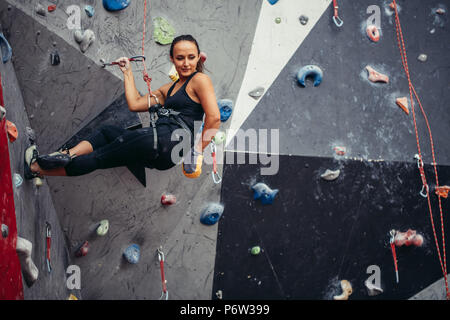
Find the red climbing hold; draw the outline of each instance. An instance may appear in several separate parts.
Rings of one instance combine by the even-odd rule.
[[[378,28],[374,25],[370,25],[366,27],[366,32],[370,40],[371,40],[374,42],[378,42],[380,38],[380,34]]]
[[[409,229],[405,232],[403,232],[397,231],[395,237],[395,245],[399,247],[404,245],[408,246],[412,245],[417,246],[417,247],[422,246],[423,242],[424,241],[423,236],[420,235],[414,230]]]
[[[396,103],[399,107],[403,109],[404,112],[408,115],[409,115],[408,100],[406,97],[401,97],[403,98],[398,98],[396,99]]]
[[[85,241],[78,249],[75,254],[77,257],[81,257],[86,255],[88,253],[89,249],[89,245],[88,241]]]
[[[164,205],[171,205],[176,203],[176,199],[175,195],[168,194],[166,195],[162,195],[161,199],[161,203]]]
[[[436,187],[436,189],[435,193],[439,196],[444,198],[448,198],[448,194],[450,190],[450,186],[438,186],[440,187]]]
[[[56,5],[52,5],[48,6],[48,12],[52,12],[56,10]]]
[[[385,75],[378,72],[371,67],[370,66],[366,66],[366,70],[368,71],[369,75],[368,79],[372,82],[380,82],[389,83],[389,77]]]

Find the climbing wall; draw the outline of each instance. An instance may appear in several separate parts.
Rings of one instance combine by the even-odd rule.
[[[395,28],[394,14],[387,1],[379,1],[381,38],[377,43],[371,41],[366,34],[367,21],[373,12],[367,10],[373,1],[339,1],[339,13],[345,24],[339,28],[332,22],[333,10],[331,4],[319,19],[303,25],[297,20],[297,31],[291,32],[292,41],[302,40],[270,84],[267,79],[258,80],[252,73],[266,72],[264,64],[258,65],[257,53],[251,52],[249,64],[257,66],[252,70],[247,70],[240,93],[229,135],[221,196],[225,209],[219,224],[213,298],[236,299],[331,299],[341,293],[340,280],[349,280],[353,287],[352,299],[408,299],[443,277],[434,239],[427,200],[419,194],[422,184],[414,155],[418,153],[412,112],[408,115],[394,103],[397,97],[409,97],[408,82],[402,67]],[[448,3],[441,1],[397,1],[408,55],[410,73],[427,115],[432,131],[440,185],[450,185],[450,146],[447,141],[450,124],[446,101],[450,98],[448,63],[449,42],[445,40],[448,27]],[[438,199],[434,191],[435,182],[431,151],[426,123],[416,104],[417,127],[430,190],[430,197],[437,238],[442,253],[441,223]],[[394,263],[389,242],[391,229],[403,231],[412,229],[424,236],[424,244],[420,247],[396,247],[400,283],[396,283]],[[261,181],[279,191],[271,205],[263,205],[253,198],[252,186]],[[300,86],[296,78],[298,70],[307,65],[316,65],[324,72],[321,84],[315,87],[311,78],[306,78],[306,87]],[[383,295],[369,296],[364,282],[372,274],[366,270],[371,266],[379,266]],[[280,1],[272,6],[266,4],[266,23],[277,29],[277,23],[288,25],[292,21],[276,8],[284,4]],[[390,83],[373,83],[368,80],[367,65],[388,76]],[[327,181],[320,177],[328,169],[341,171],[336,180]],[[258,85],[266,89],[256,102],[248,93]],[[448,199],[441,198],[447,239],[449,226],[444,215],[449,210]],[[442,283],[434,297],[445,298],[445,288]],[[254,246],[261,247],[261,253],[255,256],[250,253]],[[298,18],[308,10],[292,8]],[[311,32],[305,37],[301,30],[309,25]],[[429,58],[424,62],[417,59],[423,53]],[[444,8],[445,14],[436,14],[436,8]],[[264,174],[264,170],[274,169],[276,174]],[[250,109],[245,102],[253,100],[254,107]],[[269,147],[264,146],[274,138]]]

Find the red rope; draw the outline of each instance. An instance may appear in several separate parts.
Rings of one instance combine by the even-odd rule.
[[[144,5],[144,10],[143,29],[142,49],[142,55],[145,56],[145,45],[146,25],[146,20],[147,4],[147,0],[145,0]],[[144,80],[147,84],[149,95],[152,96],[151,86],[150,84],[152,80],[152,79],[148,74],[145,62],[145,59],[143,62],[144,71],[143,69],[143,78]]]
[[[442,240],[442,247],[443,259],[442,259],[434,222],[430,199],[430,195],[425,173],[423,167],[422,157],[418,132],[414,108],[413,95],[417,100],[426,123],[430,140],[436,184],[437,189],[439,186],[437,167],[437,163],[435,157],[434,145],[430,126],[427,117],[417,93],[412,83],[407,60],[406,49],[399,17],[397,7],[396,1],[393,0],[395,16],[397,39],[402,61],[402,64],[406,74],[408,82],[410,94],[411,106],[415,130],[416,139],[419,155],[419,160],[421,164],[419,168],[422,181],[423,187],[426,188],[428,205],[431,223],[439,260],[445,281],[445,286],[447,295],[447,299],[450,299],[450,294],[448,285],[446,260],[445,237],[443,213],[440,195],[438,193],[438,200],[440,212],[440,216]]]

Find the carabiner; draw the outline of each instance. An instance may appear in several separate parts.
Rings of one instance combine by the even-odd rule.
[[[424,184],[426,185],[423,185],[421,190],[419,194],[423,197],[426,198],[428,197],[429,188],[428,184]],[[424,193],[424,189],[426,189],[426,193]]]
[[[163,261],[163,262],[165,261],[164,257],[164,253],[162,251],[162,247],[160,247],[157,249],[158,257],[158,258],[160,262]]]
[[[215,184],[219,184],[220,183],[222,179],[220,175],[219,174],[219,173],[213,171],[211,172],[213,180]],[[217,181],[216,179],[217,176]]]
[[[137,55],[139,56],[134,56],[129,58],[129,62],[130,61],[142,62],[146,60],[146,57],[142,55]]]
[[[390,239],[390,242],[391,244],[394,243],[395,240],[396,230],[392,229],[391,231],[390,229],[390,237],[391,235]]]
[[[343,24],[343,22],[341,18],[338,17],[340,16],[333,16],[333,20],[337,27],[341,27]]]

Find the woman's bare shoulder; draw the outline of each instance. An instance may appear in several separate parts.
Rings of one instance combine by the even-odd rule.
[[[171,82],[166,84],[165,84],[158,89],[165,98],[167,95],[168,91],[173,84],[173,82]]]

